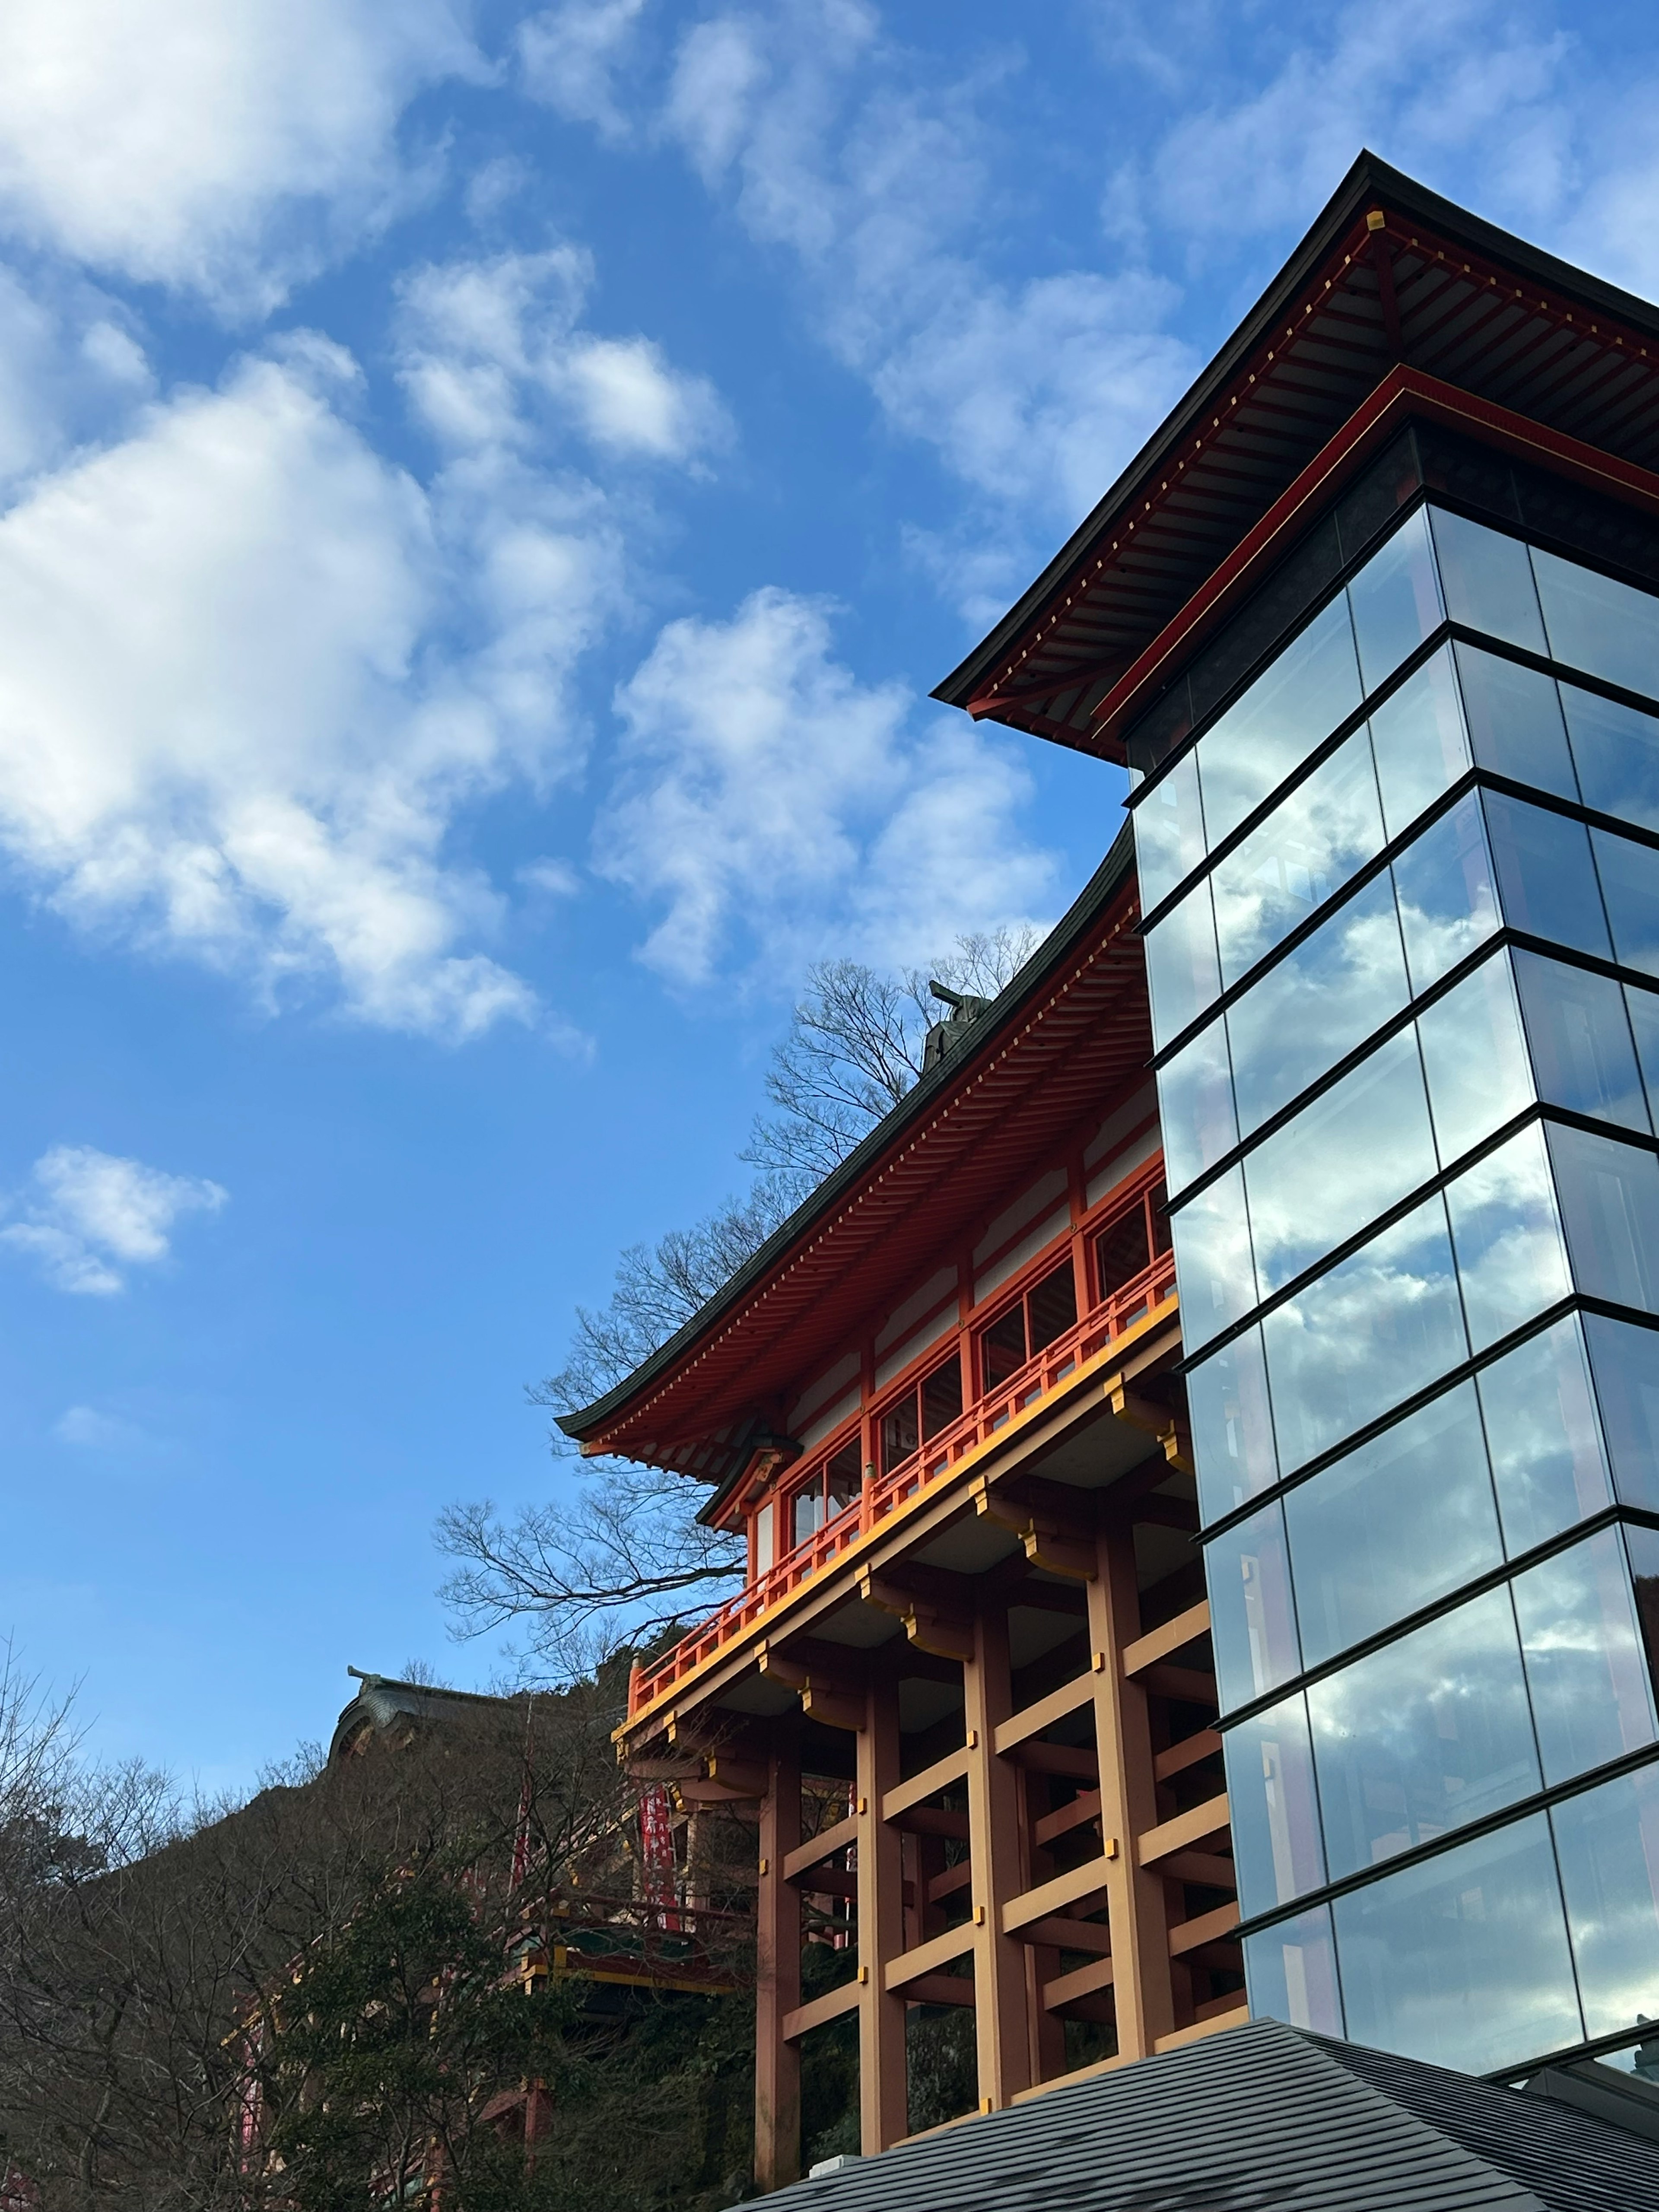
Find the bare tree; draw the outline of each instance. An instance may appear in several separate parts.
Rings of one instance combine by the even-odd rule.
[[[814,965],[765,1079],[775,1114],[757,1118],[742,1158],[757,1171],[747,1199],[732,1199],[693,1227],[623,1252],[612,1297],[602,1310],[580,1308],[565,1364],[530,1392],[556,1414],[579,1412],[629,1376],[714,1295],[808,1194],[906,1095],[921,1074],[927,1034],[941,1014],[930,984],[988,1000],[1004,988],[1033,952],[1038,933],[1024,928],[961,937],[951,955],[925,969],[884,975],[848,958]],[[606,1458],[577,1462],[556,1498],[502,1516],[489,1501],[454,1505],[441,1516],[438,1546],[456,1565],[441,1590],[465,1637],[517,1626],[512,1654],[532,1675],[569,1681],[623,1645],[648,1648],[669,1639],[747,1569],[743,1544],[696,1520],[696,1492],[678,1474]],[[553,1452],[568,1463],[574,1449],[555,1427]]]
[[[996,996],[1035,950],[1038,933],[1027,927],[959,938],[953,953],[927,968],[886,976],[848,958],[819,963],[808,970],[806,993],[792,1012],[788,1033],[773,1053],[765,1087],[777,1113],[757,1117],[749,1145],[739,1156],[797,1202],[839,1164],[919,1079],[927,1032],[942,1016],[930,986],[935,979],[954,991],[989,1000]]]

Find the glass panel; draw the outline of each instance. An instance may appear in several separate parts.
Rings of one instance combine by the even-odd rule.
[[[1659,697],[1659,605],[1649,593],[1539,549],[1534,549],[1534,565],[1549,635],[1552,657],[1629,690]]]
[[[1482,767],[1575,802],[1579,796],[1555,683],[1547,676],[1460,641],[1455,652],[1474,758]]]
[[[1645,828],[1659,830],[1659,719],[1564,683],[1559,688],[1584,805]]]
[[[930,1440],[958,1419],[963,1410],[963,1386],[962,1368],[960,1358],[954,1356],[926,1377],[921,1387],[922,1440]],[[1066,1272],[1069,1281],[1069,1267]]]
[[[1316,2033],[1340,2038],[1344,2033],[1328,1906],[1321,1906],[1246,1938],[1243,1948],[1249,2008],[1253,2017],[1271,2017]]]
[[[1281,1465],[1285,1474],[1333,1445],[1463,1360],[1468,1350],[1443,1202],[1437,1195],[1267,1317],[1263,1334]]]
[[[1547,1816],[1540,1813],[1337,1899],[1334,1917],[1347,2035],[1358,2043],[1471,2073],[1488,2072],[1579,2041],[1583,2035]]]
[[[1611,950],[1584,824],[1496,793],[1486,793],[1483,800],[1504,920],[1510,927],[1606,958]]]
[[[1656,1741],[1655,1711],[1622,1545],[1617,1530],[1610,1528],[1515,1577],[1513,1592],[1545,1782],[1553,1786]]]
[[[1304,1665],[1311,1668],[1500,1564],[1503,1555],[1475,1390],[1466,1382],[1285,1495],[1285,1504]]]
[[[1237,1870],[1241,1916],[1249,1918],[1323,1885],[1325,1870],[1314,1784],[1312,1756],[1304,1700],[1299,1693],[1225,1734],[1224,1739],[1233,1851]]]
[[[1028,1355],[1026,1340],[1024,1302],[1018,1303],[981,1334],[983,1386],[987,1390],[994,1389],[1024,1366]]]
[[[843,1447],[832,1456],[825,1468],[825,1484],[831,1516],[857,1501],[861,1493],[862,1486],[859,1443],[855,1440]]]
[[[1659,994],[1627,985],[1626,991],[1626,1006],[1650,1115],[1659,1115]]]
[[[1655,1271],[1659,1263],[1659,1161],[1650,1153],[1609,1139],[1551,1124],[1549,1141],[1576,1283],[1589,1295],[1652,1311],[1659,1306]]]
[[[1261,976],[1227,1014],[1240,1132],[1246,1134],[1376,1030],[1407,1002],[1407,987],[1393,898],[1386,875],[1358,892],[1322,924],[1302,945]]]
[[[1223,983],[1230,987],[1328,899],[1382,847],[1383,831],[1369,741],[1363,726],[1304,782],[1285,798],[1264,823],[1215,868],[1212,881]]]
[[[1648,975],[1659,975],[1659,852],[1598,829],[1590,833],[1618,962]],[[1585,948],[1605,951],[1605,945]]]
[[[1594,2038],[1641,2026],[1659,2015],[1659,1766],[1649,1765],[1556,1806],[1551,1816],[1588,2034]]]
[[[1649,1133],[1650,1126],[1626,1011],[1624,994],[1617,981],[1517,950],[1513,960],[1540,1097],[1551,1103]]]
[[[791,1503],[790,1541],[792,1547],[799,1545],[809,1540],[823,1523],[825,1516],[822,1474],[809,1486],[796,1493]]]
[[[1365,692],[1374,690],[1443,620],[1443,611],[1425,509],[1419,509],[1369,561],[1350,583],[1349,592]]]
[[[1659,1513],[1659,1334],[1601,1316],[1586,1316],[1583,1322],[1616,1492],[1626,1504]]]
[[[1220,990],[1208,879],[1198,883],[1146,936],[1146,954],[1155,1043],[1160,1048],[1199,1017]]]
[[[1152,1261],[1148,1246],[1146,1200],[1143,1198],[1096,1239],[1094,1247],[1097,1277],[1101,1297],[1109,1297],[1146,1270]]]
[[[1538,1790],[1540,1776],[1513,1612],[1507,1590],[1500,1589],[1480,1596],[1310,1686],[1307,1693],[1330,1876],[1334,1881],[1477,1820]]]
[[[1243,1315],[1257,1300],[1241,1169],[1236,1166],[1170,1216],[1184,1333],[1188,1345],[1195,1348]]]
[[[1650,1684],[1659,1671],[1659,1531],[1626,1524],[1621,1532],[1631,1569],[1632,1590]]]
[[[1451,620],[1546,656],[1548,650],[1525,544],[1437,508],[1432,511],[1432,524],[1447,612]]]
[[[1388,836],[1396,836],[1470,765],[1470,757],[1449,646],[1437,653],[1387,701],[1373,710],[1370,723],[1375,762]]]
[[[1613,1501],[1577,1318],[1568,1317],[1509,1352],[1476,1378],[1507,1549],[1512,1556],[1594,1515]]]
[[[1361,702],[1358,672],[1346,598],[1340,594],[1206,733],[1197,747],[1206,827],[1212,848],[1273,790]]]
[[[1070,1258],[1039,1282],[1029,1294],[1029,1330],[1030,1351],[1033,1355],[1055,1341],[1075,1324],[1077,1317],[1074,1270]]]
[[[1158,1073],[1160,1124],[1170,1186],[1177,1192],[1231,1149],[1238,1139],[1227,1037],[1224,1022],[1218,1018],[1200,1032]]]
[[[1413,994],[1421,993],[1472,952],[1500,927],[1495,878],[1479,801],[1473,793],[1457,803],[1392,864],[1401,925]]]
[[[1501,956],[1486,961],[1442,1000],[1419,1016],[1416,1022],[1441,1163],[1447,1166],[1533,1102],[1534,1088],[1510,964]]]
[[[1205,1565],[1212,1608],[1212,1635],[1222,1711],[1240,1705],[1297,1674],[1300,1668],[1282,1511],[1277,1501],[1205,1547]]]
[[[1206,849],[1195,753],[1190,750],[1133,810],[1136,862],[1144,911],[1151,911],[1204,860]]]
[[[898,1466],[920,1447],[917,1393],[913,1389],[882,1418],[880,1427],[882,1465],[884,1472]]]
[[[1265,1362],[1260,1329],[1254,1328],[1189,1372],[1187,1378],[1188,1415],[1192,1429],[1202,1521],[1207,1524],[1235,1509],[1278,1480],[1278,1469],[1268,1401]]]
[[[1568,1294],[1571,1285],[1542,1130],[1535,1124],[1511,1139],[1449,1185],[1446,1194],[1471,1348],[1477,1352]]]
[[[1415,1035],[1409,1028],[1386,1042],[1247,1157],[1243,1164],[1261,1295],[1268,1296],[1436,1175],[1437,1162]]]

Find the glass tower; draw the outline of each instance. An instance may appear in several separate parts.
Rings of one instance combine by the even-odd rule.
[[[1190,1405],[1250,1997],[1255,2011],[1474,2072],[1501,2072],[1567,2049],[1635,2050],[1659,1997],[1659,589],[1607,554],[1618,529],[1569,492],[1538,528],[1522,497],[1470,498],[1409,434],[1322,525],[1316,549],[1271,580],[1131,737],[1132,796]],[[1487,457],[1468,479],[1521,479]]]

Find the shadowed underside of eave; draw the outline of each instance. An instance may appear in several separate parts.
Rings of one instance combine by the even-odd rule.
[[[1402,364],[1644,468],[1659,465],[1659,314],[1441,202],[1387,167],[1364,156],[1266,299],[1040,582],[934,695],[973,714],[1112,758],[1120,753],[1096,726],[1097,711],[1118,679],[1396,366]]]

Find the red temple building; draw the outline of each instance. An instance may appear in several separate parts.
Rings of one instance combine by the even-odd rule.
[[[979,2112],[993,2112],[1261,2019],[1499,2081],[1590,2059],[1638,2077],[1659,2006],[1659,312],[1482,222],[1363,155],[1265,296],[1041,577],[936,696],[972,714],[1130,769],[1130,820],[1071,911],[995,1002],[940,1024],[920,1083],[694,1321],[569,1428],[586,1450],[647,1462],[708,1486],[703,1517],[748,1538],[744,1589],[633,1680],[620,1750],[641,1778],[758,1818],[757,2175],[775,2189],[799,2173],[802,2054],[833,2021],[856,2021],[863,2151],[880,2153],[914,2132],[906,2059],[919,2020],[971,2014]]]

